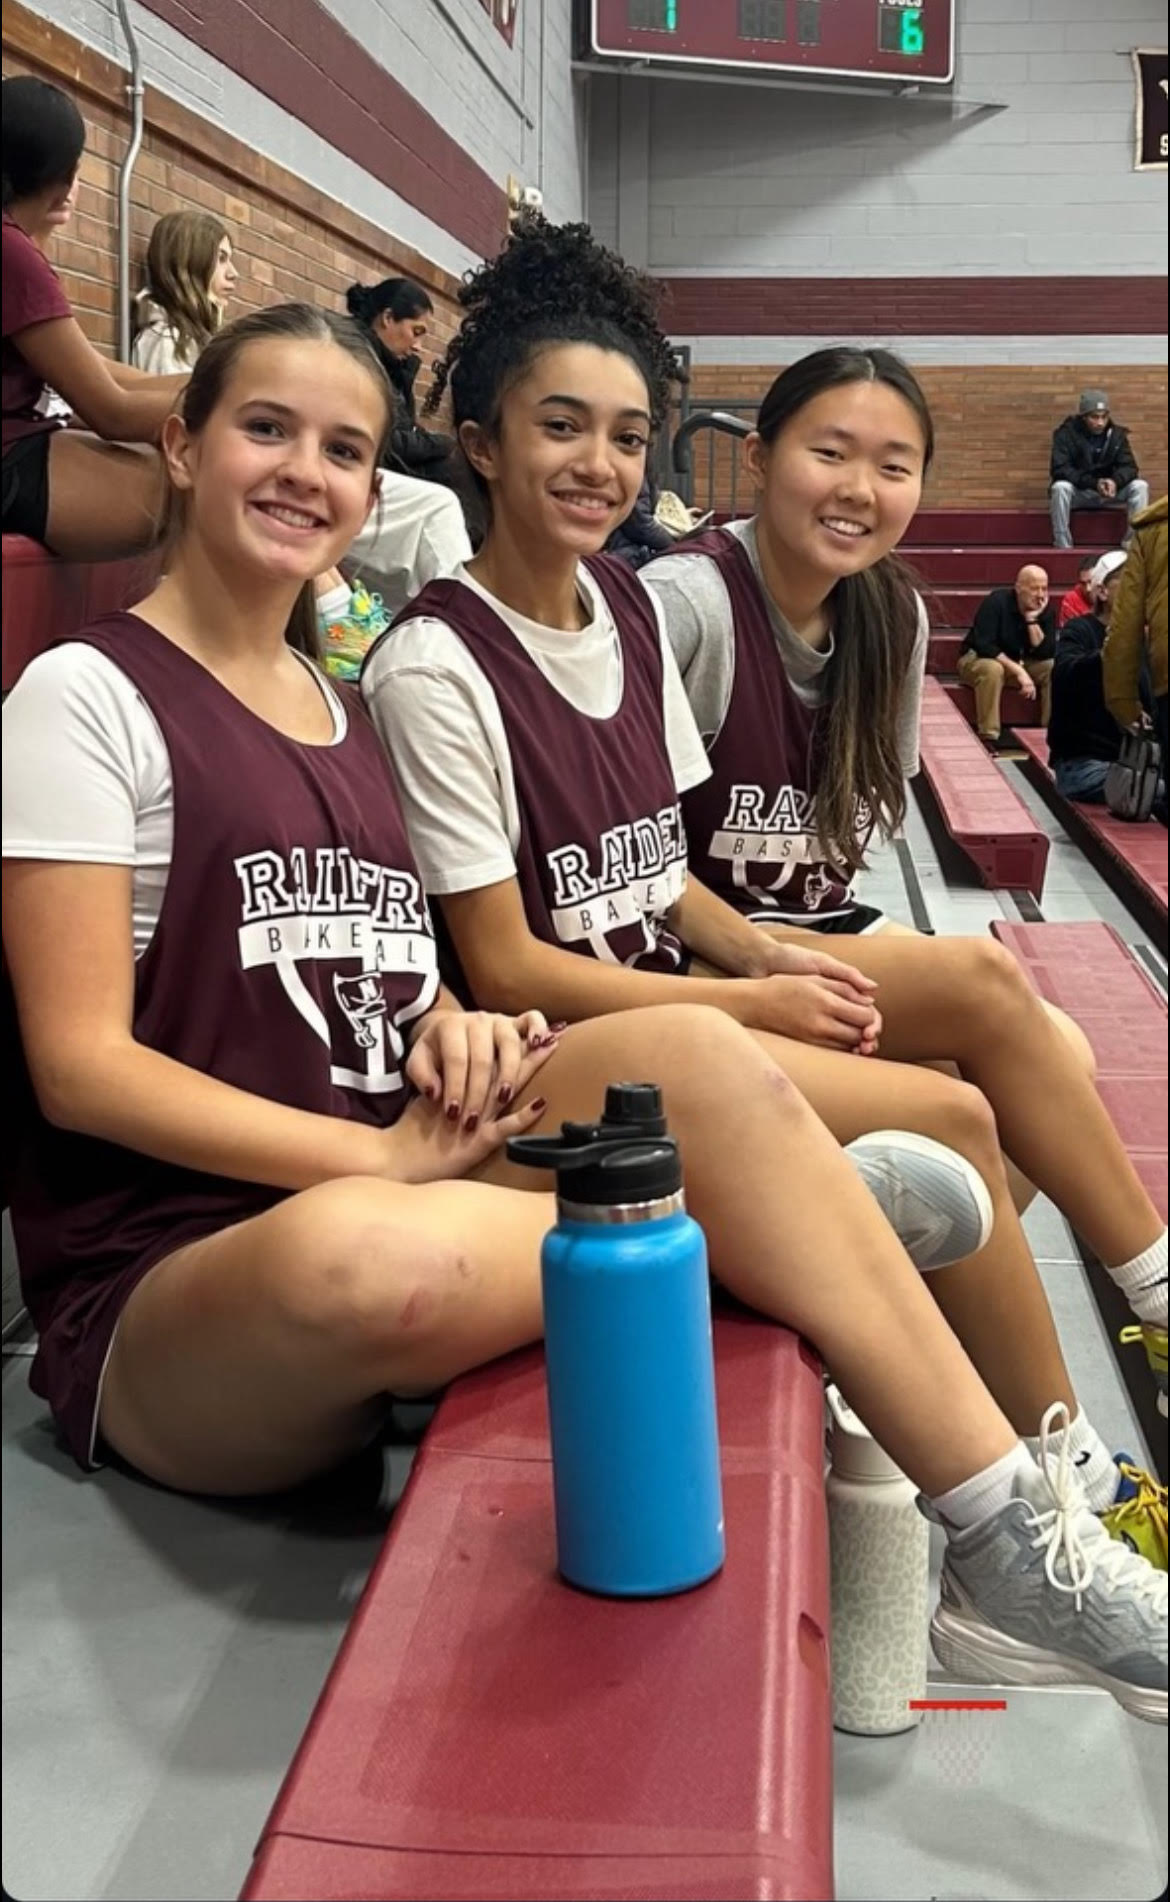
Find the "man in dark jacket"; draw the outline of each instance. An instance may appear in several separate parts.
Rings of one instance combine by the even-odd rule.
[[[1119,755],[1122,732],[1108,710],[1105,701],[1102,652],[1126,560],[1124,552],[1114,551],[1101,557],[1091,576],[1094,611],[1071,620],[1059,631],[1052,683],[1052,708],[1048,731],[1049,755],[1059,793],[1073,801],[1102,804],[1107,770]]]
[[[976,703],[976,724],[981,738],[990,751],[997,752],[1003,744],[1000,709],[1003,689],[1009,683],[1030,700],[1039,697],[1040,724],[1047,725],[1050,711],[1050,684],[1055,648],[1055,610],[1049,599],[1048,574],[1036,564],[1026,564],[1018,573],[1014,587],[993,589],[979,605],[958,660],[958,677],[973,689]]]
[[[1077,414],[1066,417],[1053,434],[1050,464],[1050,510],[1054,545],[1059,548],[1072,547],[1070,515],[1073,508],[1098,508],[1118,500],[1126,506],[1130,519],[1149,504],[1148,484],[1140,478],[1126,430],[1112,420],[1107,395],[1102,390],[1087,390],[1081,393]]]

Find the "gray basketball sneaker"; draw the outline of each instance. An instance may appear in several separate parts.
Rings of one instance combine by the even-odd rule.
[[[976,1526],[950,1535],[942,1570],[940,1602],[931,1624],[932,1646],[942,1666],[960,1681],[1030,1686],[1076,1684],[1102,1687],[1136,1718],[1167,1724],[1167,1574],[1111,1536],[1085,1503],[1064,1441],[1059,1455],[1045,1446],[1049,1429],[1069,1424],[1066,1407],[1050,1407],[1042,1423],[1040,1464],[1020,1474],[1012,1501]]]
[[[989,1239],[994,1221],[991,1200],[984,1181],[970,1162],[937,1141],[911,1132],[892,1130],[867,1134],[845,1147],[848,1155],[920,1272],[941,1268],[978,1252]]]

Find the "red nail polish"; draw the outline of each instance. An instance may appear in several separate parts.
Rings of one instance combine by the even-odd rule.
[[[559,1020],[549,1026],[549,1033],[556,1035],[564,1031],[568,1026],[567,1020]]]
[[[540,1097],[532,1101],[528,1107],[530,1112],[534,1115],[541,1113],[547,1108],[547,1099]]]
[[[461,1112],[461,1105],[458,1101],[447,1106],[446,1114],[448,1121],[453,1123],[458,1122]]]
[[[498,1092],[498,1101],[501,1106],[506,1105],[511,1099],[513,1095],[513,1090],[511,1085],[502,1085]]]
[[[465,1120],[464,1127],[466,1133],[470,1134],[474,1133],[478,1126],[479,1122],[479,1117],[477,1113],[473,1113]]]

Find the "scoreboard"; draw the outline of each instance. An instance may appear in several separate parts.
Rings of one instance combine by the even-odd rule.
[[[954,77],[954,0],[746,0],[591,0],[591,53],[600,58],[750,69],[798,74],[900,80],[916,84],[945,84]]]

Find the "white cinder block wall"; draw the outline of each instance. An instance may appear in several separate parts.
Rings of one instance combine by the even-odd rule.
[[[1109,302],[1125,295],[1111,280],[1166,270],[1166,173],[1133,171],[1134,105],[1131,48],[1166,46],[1166,0],[958,0],[956,106],[923,93],[912,99],[872,98],[640,78],[596,80],[591,98],[588,207],[596,231],[642,265],[667,274],[889,276],[1100,274],[1105,332]]]

